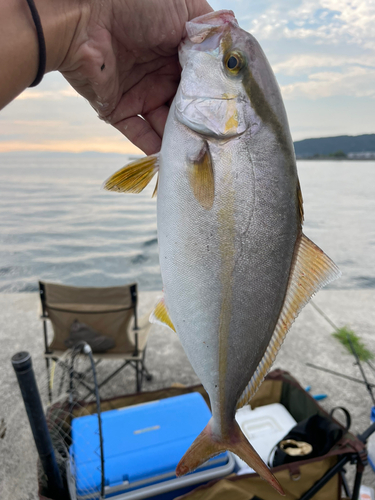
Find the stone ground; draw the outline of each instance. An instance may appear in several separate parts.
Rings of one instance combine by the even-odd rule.
[[[26,350],[31,353],[36,376],[44,402],[46,402],[47,390],[45,366],[43,356],[42,324],[38,318],[38,293],[24,294],[0,294],[0,421],[4,418],[6,428],[5,435],[0,440],[0,498],[6,500],[37,500],[36,460],[37,454],[14,372],[10,360],[13,354]],[[334,330],[312,305],[308,304],[302,312],[290,331],[274,365],[292,373],[303,386],[311,385],[313,393],[326,393],[329,397],[320,403],[327,410],[339,405],[346,407],[352,415],[352,431],[356,433],[364,431],[369,424],[369,416],[372,402],[364,386],[305,366],[307,361],[360,379],[360,372],[353,359],[330,334]],[[368,347],[375,352],[374,340],[375,310],[375,290],[322,290],[313,301],[337,326],[347,325],[360,335]],[[144,389],[151,390],[169,386],[173,383],[191,385],[199,382],[190,365],[175,334],[165,328],[153,325],[149,339],[147,354],[147,365],[154,378],[151,382],[145,382]],[[134,376],[131,370],[126,369],[115,377],[103,397],[134,392]],[[140,296],[140,314],[151,309],[159,293],[143,292]],[[367,466],[362,483],[375,489],[375,473]],[[103,364],[98,369],[99,377],[104,376],[110,367]],[[367,371],[370,381],[375,383],[375,374]]]

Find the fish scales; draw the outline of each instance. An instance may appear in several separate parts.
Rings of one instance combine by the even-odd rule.
[[[187,36],[182,42],[179,51],[182,70],[181,81],[167,119],[160,153],[133,163],[118,172],[106,182],[105,187],[110,190],[140,192],[158,171],[157,220],[161,271],[165,294],[150,318],[175,330],[193,367],[209,394],[213,417],[181,460],[175,472],[180,475],[191,471],[212,456],[226,449],[235,452],[282,494],[282,488],[242,433],[235,420],[236,409],[247,403],[255,393],[270,368],[288,330],[301,309],[316,291],[340,274],[334,263],[302,233],[303,209],[292,140],[279,88],[265,55],[255,39],[239,27],[231,11],[219,11],[198,18],[186,24]]]
[[[160,169],[158,193],[158,234],[160,250],[160,261],[167,308],[191,363],[210,395],[214,414],[222,407],[233,416],[236,402],[249,381],[263,354],[275,327],[285,293],[298,227],[298,212],[295,201],[283,203],[279,198],[285,198],[285,192],[279,189],[283,174],[276,161],[274,169],[270,168],[269,159],[263,160],[254,155],[250,158],[248,140],[210,144],[210,150],[214,167],[215,199],[212,210],[206,211],[195,198],[189,184],[185,159],[192,150],[200,148],[193,143],[200,141],[175,118],[172,107],[167,126],[175,131],[163,141],[160,160],[164,168]],[[226,368],[224,400],[220,400],[218,394],[223,388],[220,378],[220,362]],[[293,200],[296,187],[291,184],[287,198]],[[279,266],[287,257],[290,266]],[[227,347],[230,343],[231,357],[227,357]],[[240,163],[247,167],[239,170]],[[190,141],[185,138],[187,134],[191,135]],[[218,345],[217,332],[221,341]],[[268,326],[265,334],[265,322]]]

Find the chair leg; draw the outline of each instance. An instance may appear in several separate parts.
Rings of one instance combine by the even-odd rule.
[[[354,486],[353,487],[352,500],[358,500],[359,498],[359,493],[361,485],[362,478],[363,472],[361,468],[360,468],[357,463],[357,468],[356,473]]]
[[[139,369],[140,362],[138,361],[135,362],[136,368],[136,393],[141,392],[142,380],[142,370]]]
[[[50,364],[50,360],[47,356],[45,359],[46,363],[47,376],[48,384],[48,393],[49,403],[53,402],[52,401],[51,381]]]
[[[122,365],[99,384],[98,385],[98,389],[99,389],[103,386],[108,383],[109,379],[110,380],[114,377],[126,366],[132,362],[126,361],[125,361]],[[82,396],[82,400],[84,400],[92,393],[94,393],[94,389],[91,389],[83,398]],[[83,383],[82,381],[79,383]]]
[[[65,376],[66,370],[64,369],[60,378],[60,381],[58,391],[58,396],[60,396],[62,391],[63,385],[65,380]]]
[[[145,361],[146,347],[143,352],[142,361],[142,372],[145,376],[147,381],[151,381],[153,379],[153,375],[149,373],[149,372],[145,364]]]
[[[95,391],[83,380],[82,373],[78,372],[73,368],[73,371],[66,362],[62,361],[58,358],[57,358],[53,360],[60,366],[61,366],[64,371],[64,372],[69,373],[72,371],[71,375],[77,382],[77,383],[81,385],[92,392]]]
[[[142,372],[144,375],[147,381],[151,381],[153,377],[153,375],[149,373],[149,372],[144,362],[142,362]]]
[[[346,497],[350,498],[350,492],[346,476],[346,471],[347,470],[343,469],[340,474],[341,474],[342,483],[346,496]]]

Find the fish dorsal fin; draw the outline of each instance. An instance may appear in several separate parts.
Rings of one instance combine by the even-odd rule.
[[[297,193],[298,207],[300,219],[301,226],[304,220],[304,216],[303,199],[300,184],[299,179],[297,179]]]
[[[166,326],[175,332],[176,332],[175,328],[171,320],[168,312],[166,307],[164,297],[159,300],[154,310],[151,314],[149,320],[152,323],[160,324],[164,326]]]
[[[144,157],[127,165],[115,173],[104,182],[103,189],[110,191],[140,193],[149,183],[155,174],[159,170],[158,161],[158,155],[149,155],[151,156]]]
[[[290,276],[284,301],[274,332],[264,355],[253,375],[249,383],[243,392],[237,403],[237,410],[247,404],[254,395],[258,389],[269,370],[283,342],[288,331],[301,310],[318,290],[333,280],[339,277],[341,272],[331,259],[317,246],[302,233],[296,244]]]
[[[205,141],[197,156],[188,160],[188,177],[191,188],[195,197],[202,207],[208,210],[212,207],[214,200],[215,187],[212,160],[207,142]]]

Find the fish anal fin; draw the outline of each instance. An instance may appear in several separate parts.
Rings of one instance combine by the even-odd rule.
[[[151,314],[149,320],[152,323],[160,324],[169,328],[173,331],[176,332],[175,328],[171,320],[168,312],[166,307],[164,298],[160,299],[156,306],[154,310]]]
[[[286,335],[299,313],[315,293],[327,284],[340,276],[341,272],[332,260],[316,245],[302,233],[296,243],[291,271],[284,301],[274,332],[264,355],[253,375],[249,383],[243,392],[237,403],[237,409],[241,408],[250,401],[258,389],[273,363]]]
[[[205,462],[210,458],[224,451],[228,450],[234,453],[240,457],[262,477],[266,481],[282,495],[284,495],[283,489],[277,480],[244,435],[236,421],[234,421],[228,435],[225,439],[219,438],[213,435],[211,427],[212,423],[212,418],[205,428],[195,440],[179,462],[176,469],[176,475],[181,476],[194,470]]]
[[[115,173],[104,182],[103,189],[110,191],[140,193],[149,183],[155,174],[159,170],[158,161],[158,155],[149,155],[151,156],[144,157],[127,165]]]
[[[212,160],[207,142],[205,141],[202,147],[196,157],[188,159],[188,177],[191,188],[195,197],[202,207],[207,210],[211,209],[214,201],[215,187]]]

